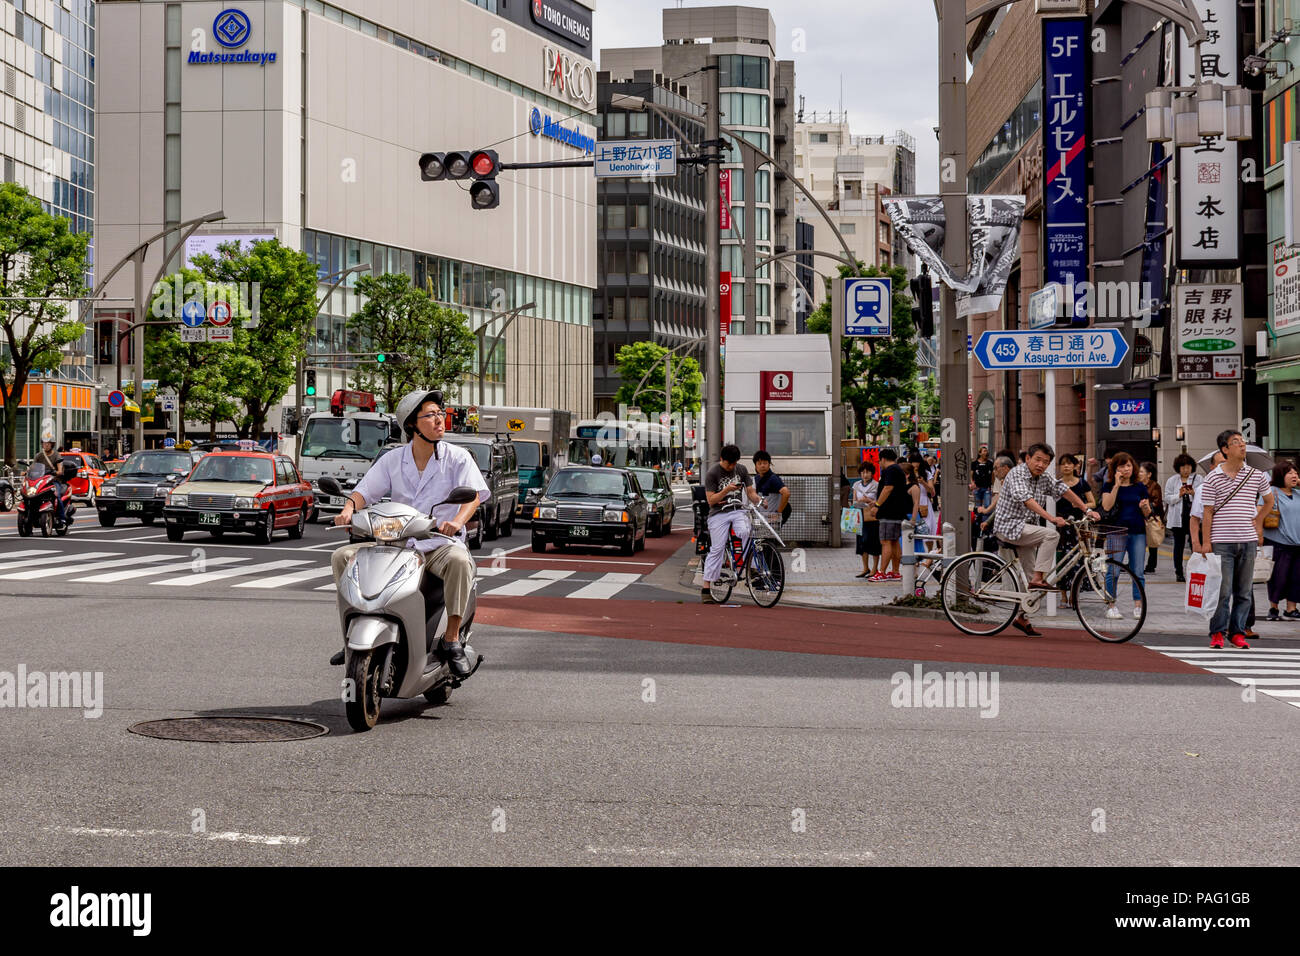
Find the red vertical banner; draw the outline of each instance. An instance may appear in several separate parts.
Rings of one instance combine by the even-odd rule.
[[[732,228],[731,207],[731,169],[721,169],[718,174],[719,190],[719,227],[723,232]]]
[[[721,345],[725,347],[726,338],[729,333],[731,321],[731,273],[727,271],[719,272],[720,332]]]

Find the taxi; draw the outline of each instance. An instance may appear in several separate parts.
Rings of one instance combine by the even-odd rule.
[[[69,483],[73,499],[86,501],[93,505],[97,497],[101,492],[102,485],[108,475],[108,469],[97,456],[84,452],[79,447],[60,453],[60,461],[73,460],[77,467],[77,475]]]
[[[270,543],[277,529],[285,529],[292,540],[301,538],[315,499],[310,484],[303,481],[289,458],[269,452],[232,449],[214,451],[203,456],[186,479],[168,494],[163,510],[168,541],[179,542],[187,531],[203,531],[218,539],[228,532],[252,533],[260,544]]]

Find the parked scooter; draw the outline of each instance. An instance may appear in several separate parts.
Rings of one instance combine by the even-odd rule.
[[[60,478],[63,485],[64,521],[57,520],[58,509],[56,477],[42,462],[32,462],[25,476],[18,501],[17,526],[18,534],[23,537],[31,536],[38,525],[43,537],[66,535],[74,519],[76,509],[73,504],[70,480],[78,475],[76,464],[66,460],[62,465]]]
[[[350,560],[338,585],[337,600],[345,643],[344,664],[350,693],[345,696],[346,717],[354,730],[365,731],[377,724],[382,698],[412,698],[422,694],[432,704],[445,703],[454,689],[475,672],[482,661],[469,644],[476,608],[477,584],[473,584],[459,633],[466,654],[475,663],[469,676],[456,678],[439,655],[436,646],[448,623],[442,580],[424,572],[424,554],[409,547],[409,542],[439,536],[437,520],[405,504],[382,502],[354,512],[349,529],[353,540],[375,540],[376,545],[359,550]],[[441,504],[465,504],[477,499],[477,490],[458,486]],[[346,494],[334,478],[327,476],[318,480],[321,490],[334,497]],[[446,546],[461,547],[458,541]]]

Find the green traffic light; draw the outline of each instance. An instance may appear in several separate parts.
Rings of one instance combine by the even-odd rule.
[[[376,362],[381,364],[385,362],[387,356],[383,353],[378,353],[376,356]]]
[[[316,390],[315,386],[307,386],[306,391],[307,396],[313,396],[316,394]]]

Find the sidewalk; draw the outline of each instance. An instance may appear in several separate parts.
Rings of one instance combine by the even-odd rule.
[[[795,549],[784,554],[786,569],[786,585],[781,603],[831,609],[867,611],[887,605],[906,594],[900,582],[873,584],[853,576],[861,571],[861,560],[851,544],[838,549],[824,548]],[[1156,572],[1146,575],[1145,583],[1148,605],[1147,616],[1139,636],[1154,633],[1196,637],[1208,635],[1208,623],[1183,612],[1184,585],[1175,581],[1171,550],[1161,548]],[[1255,628],[1263,640],[1300,638],[1300,621],[1286,621],[1271,623],[1264,619],[1268,611],[1266,586],[1262,583],[1254,586],[1258,619]],[[1053,621],[1042,609],[1033,619],[1036,624],[1051,626],[1079,626],[1073,612],[1062,609]],[[701,584],[697,560],[692,558],[690,565],[696,588]],[[927,588],[927,594],[937,594],[937,587],[932,584]],[[930,612],[920,611],[921,615],[930,616]]]

